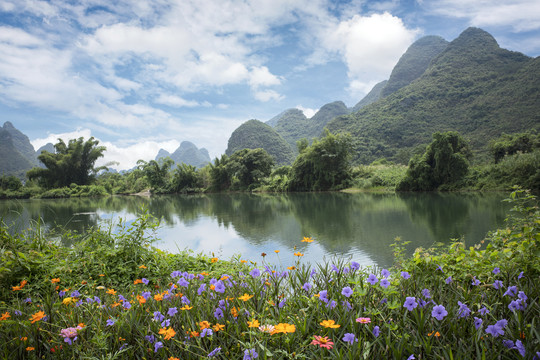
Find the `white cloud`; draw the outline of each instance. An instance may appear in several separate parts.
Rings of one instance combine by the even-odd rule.
[[[197,101],[191,100],[187,100],[179,96],[173,95],[168,95],[162,94],[154,100],[157,103],[170,106],[177,107],[193,107],[204,106],[208,107],[212,105],[208,102],[203,102],[202,104]]]
[[[260,101],[265,102],[272,101],[270,100],[277,101],[282,100],[284,97],[277,92],[273,90],[265,90],[261,91],[255,91],[255,98]]]
[[[306,108],[300,105],[297,105],[296,108],[302,111],[307,118],[311,118],[312,117],[316,114],[319,109],[316,109]]]
[[[425,3],[426,9],[433,13],[449,17],[468,19],[470,25],[479,27],[502,26],[507,26],[512,28],[514,32],[520,32],[540,29],[540,3],[536,0],[477,0],[473,1],[463,0],[436,0]]]

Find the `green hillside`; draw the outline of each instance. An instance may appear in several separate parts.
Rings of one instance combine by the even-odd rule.
[[[291,147],[296,154],[296,141],[302,138],[307,138],[308,126],[308,119],[301,110],[295,108],[287,110],[279,115],[279,117],[275,123],[274,129]],[[273,119],[266,123],[270,125]]]
[[[196,145],[188,141],[183,141],[180,145],[172,154],[163,149],[160,149],[155,159],[157,162],[160,158],[169,157],[177,164],[179,165],[183,163],[197,167],[202,167],[209,163],[211,160],[207,150],[203,148],[199,149],[196,146]]]
[[[226,154],[229,156],[238,150],[247,149],[252,149],[261,148],[267,151],[275,160],[278,165],[291,164],[295,157],[294,153],[290,145],[270,126],[258,120],[249,120],[243,124],[234,131],[229,139]]]
[[[20,153],[16,148],[13,142],[13,139],[11,135],[7,130],[0,128],[0,176],[7,175],[14,175],[20,178],[24,178],[26,171],[33,167],[33,164]]]
[[[367,95],[354,106],[351,110],[351,112],[355,112],[359,111],[363,107],[375,102],[381,98],[381,93],[382,91],[385,87],[388,82],[388,80],[384,80],[384,81],[377,83]]]
[[[331,132],[349,132],[355,140],[356,162],[367,163],[382,157],[406,163],[414,148],[420,144],[429,143],[434,132],[457,131],[470,141],[476,160],[487,159],[487,143],[504,132],[510,133],[540,128],[540,83],[540,60],[530,58],[520,53],[501,49],[491,35],[481,29],[469,28],[447,46],[445,50],[433,59],[424,73],[416,80],[387,97],[365,107],[353,114],[336,118],[327,125]]]

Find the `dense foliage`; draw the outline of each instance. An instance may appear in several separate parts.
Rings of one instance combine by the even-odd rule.
[[[37,158],[45,165],[45,168],[34,168],[27,172],[27,177],[31,180],[37,179],[42,187],[48,188],[68,186],[72,184],[83,185],[88,185],[94,178],[96,173],[105,167],[94,168],[95,163],[103,154],[106,149],[104,146],[98,146],[99,141],[92,137],[85,141],[81,136],[79,139],[71,139],[67,144],[60,138],[58,143],[54,145],[55,153],[51,153],[47,151],[43,151]]]
[[[433,191],[444,185],[450,186],[462,180],[468,172],[470,152],[467,142],[456,132],[452,132],[438,133],[433,134],[433,140],[422,156],[416,155],[410,160],[409,165],[405,178],[397,185],[396,190],[401,191]]]
[[[412,359],[451,358],[506,359],[532,358],[540,355],[540,335],[537,330],[540,290],[537,280],[540,275],[539,252],[540,213],[535,198],[519,189],[513,193],[514,214],[509,216],[505,228],[491,232],[482,244],[467,249],[458,241],[444,248],[418,249],[412,258],[403,257],[403,242],[395,239],[395,267],[388,269],[362,268],[352,259],[333,259],[317,264],[305,264],[299,251],[297,262],[279,267],[268,266],[263,255],[260,263],[236,257],[227,262],[212,256],[165,253],[151,247],[156,222],[144,212],[130,227],[120,223],[121,231],[115,235],[110,229],[95,229],[85,234],[56,234],[76,240],[71,248],[61,247],[50,241],[39,228],[14,234],[4,226],[0,226],[0,335],[4,340],[0,347],[1,357],[70,359],[74,358],[263,359],[318,358],[341,359]],[[301,241],[310,246],[316,240],[305,236]]]

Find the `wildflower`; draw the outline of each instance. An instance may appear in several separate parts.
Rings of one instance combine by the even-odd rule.
[[[482,316],[483,316],[491,312],[484,306],[485,307],[483,307],[477,311],[479,312]]]
[[[248,327],[259,327],[260,325],[259,321],[255,319],[251,321],[246,322],[248,323]]]
[[[12,291],[17,291],[22,290],[27,283],[28,283],[27,280],[22,280],[20,283],[20,285],[14,286],[12,286]]]
[[[116,291],[113,289],[109,289],[105,292],[108,294],[112,295],[116,295]]]
[[[504,335],[504,328],[505,328],[507,324],[507,320],[503,319],[498,321],[497,322],[497,323],[493,325],[489,325],[486,329],[486,333],[490,334],[494,337],[498,337],[500,335]]]
[[[422,295],[426,298],[428,299],[431,298],[430,292],[429,289],[423,289],[422,291]]]
[[[142,278],[141,280],[143,284],[148,285],[149,284],[149,280],[145,278]]]
[[[221,349],[221,347],[217,347],[208,354],[207,357],[213,357],[219,353],[220,353]]]
[[[310,344],[314,345],[318,345],[321,347],[329,349],[333,349],[332,348],[334,344],[328,337],[323,337],[315,335],[314,334],[314,339]]]
[[[513,349],[517,349],[521,356],[524,357],[525,357],[526,352],[525,347],[521,341],[520,340],[516,340],[515,344],[515,348],[514,346]]]
[[[150,335],[145,336],[145,339],[151,343],[154,343],[155,341],[155,336],[152,334]]]
[[[311,237],[307,238],[309,237],[303,237],[303,240],[302,238],[301,242],[305,242],[310,243],[314,241]]]
[[[296,252],[295,254],[294,252],[294,256],[301,257],[305,255],[300,252]]]
[[[250,360],[254,359],[258,357],[258,353],[254,350],[256,349],[247,349],[244,351],[244,355],[243,360]]]
[[[309,291],[312,287],[312,285],[310,283],[306,282],[302,287],[306,292],[310,292]]]
[[[148,268],[144,265],[140,265],[139,268],[142,269],[146,269]]]
[[[276,328],[272,325],[261,325],[263,326],[259,326],[258,328],[261,332],[268,333],[273,333],[275,329]]]
[[[384,278],[388,278],[390,276],[390,272],[386,269],[382,269],[381,274]]]
[[[406,359],[409,360],[415,360],[416,359],[414,355],[412,354]]]
[[[372,331],[372,333],[376,338],[378,337],[380,333],[380,329],[379,326],[375,326]]]
[[[271,335],[273,335],[279,333],[294,333],[296,330],[296,328],[294,324],[282,323],[280,323],[275,326],[273,332],[272,330]]]
[[[177,284],[182,287],[187,287],[189,286],[189,282],[184,278],[182,277],[178,280]]]
[[[163,328],[159,330],[159,334],[162,335],[164,335],[164,340],[169,340],[176,335],[176,333],[172,327],[167,328]]]
[[[495,280],[493,284],[493,286],[495,289],[499,289],[503,288],[503,282],[500,280]]]
[[[389,287],[390,283],[388,280],[388,279],[385,278],[380,281],[380,286],[386,289],[387,288]]]
[[[223,330],[225,327],[225,325],[219,324],[215,324],[212,328],[214,332],[217,332]]]
[[[59,283],[60,282],[60,278],[53,278],[52,280],[51,278],[51,283]]]
[[[452,276],[450,276],[445,280],[446,284],[449,284],[453,282]]]
[[[406,297],[406,300],[403,306],[404,307],[411,311],[418,306],[417,302],[414,300],[416,300],[415,297]]]
[[[503,296],[507,296],[507,295],[512,297],[516,296],[517,292],[517,286],[509,286],[507,290],[503,295]]]
[[[511,340],[503,340],[503,344],[505,347],[510,349],[514,347],[514,342]]]
[[[283,308],[285,305],[287,300],[285,297],[283,300],[279,302],[278,307],[279,308]]]
[[[318,293],[319,300],[324,301],[322,302],[328,303],[329,298],[328,300],[327,295],[327,290],[323,290]]]
[[[154,352],[156,352],[161,348],[163,347],[163,343],[161,342],[156,342],[154,345],[154,350],[155,348]]]
[[[33,347],[28,347],[27,346],[26,351],[32,351],[36,349]]]
[[[296,270],[296,267],[294,266],[290,266],[286,268],[289,270]],[[286,274],[286,273],[287,272],[283,273]]]
[[[216,310],[214,312],[214,317],[217,319],[223,318],[224,315],[222,309],[218,308],[216,308]]]
[[[163,328],[170,326],[170,322],[171,320],[169,319],[167,319],[162,322],[161,323],[161,327],[165,327]]]
[[[134,281],[134,285],[141,284],[142,284],[142,279],[137,279]]]
[[[352,261],[350,265],[350,268],[353,270],[358,270],[360,268],[360,264],[358,262]]]
[[[171,317],[172,317],[178,312],[177,307],[172,307],[168,309],[167,315]]]
[[[374,274],[370,274],[367,279],[367,282],[371,284],[371,285],[375,285],[378,281],[378,279]]]
[[[343,339],[341,339],[345,342],[350,343],[348,344],[353,345],[354,342],[358,342],[358,340],[353,333],[345,333]]]
[[[206,328],[201,331],[200,337],[203,338],[206,336],[212,336],[213,334],[212,330],[210,328]]]
[[[333,320],[324,320],[319,324],[327,328],[339,328],[340,326],[339,324],[335,324],[335,321]]]
[[[462,303],[459,300],[458,303],[459,307],[458,314],[458,315],[460,318],[467,317],[470,315],[471,311],[466,304]]]
[[[274,251],[277,255],[280,251],[281,250],[274,250]]]
[[[198,295],[200,296],[206,289],[206,284],[202,283],[204,284],[201,284],[197,291]]]
[[[439,264],[436,270],[439,270],[444,273],[444,271],[440,265]]]
[[[518,275],[518,280],[522,278],[523,276],[524,278],[524,272],[523,271],[519,273],[521,274]]]
[[[243,301],[245,302],[252,298],[255,295],[250,295],[246,293],[243,294],[245,295],[238,297],[238,299]]]
[[[514,300],[510,302],[508,306],[508,309],[512,311],[515,311],[520,309],[520,305],[518,301]]]
[[[155,294],[153,298],[154,298],[155,301],[162,301],[163,299],[163,295],[160,293],[156,294]]]
[[[115,320],[111,319],[108,319],[106,323],[106,326],[113,326],[115,324]]]
[[[218,262],[218,258],[217,257],[213,257],[212,259],[211,257],[211,262],[214,263]]]
[[[172,356],[167,359],[169,360],[181,360],[179,358],[173,357]]]
[[[348,286],[343,288],[341,294],[348,298],[353,294],[353,289],[352,291],[351,287]]]
[[[5,314],[4,312],[0,318],[0,321],[6,320],[11,317],[9,313],[9,312],[6,311]]]
[[[436,318],[437,320],[441,321],[448,313],[443,305],[435,305],[432,311],[432,316]]]
[[[218,280],[215,285],[215,291],[220,293],[224,293],[225,289],[225,286],[221,280]]]
[[[494,273],[492,274],[498,274],[500,273],[500,269],[499,267],[495,267],[492,272]]]
[[[475,317],[474,318],[474,323],[475,327],[477,330],[482,326],[483,320],[481,318]]]
[[[238,315],[238,310],[235,308],[237,307],[233,307],[230,311],[231,315],[236,318]]]
[[[77,341],[78,330],[80,330],[80,327],[75,328],[73,327],[68,327],[70,328],[62,329],[60,335],[64,338],[64,342],[68,343],[70,346],[76,339]]]
[[[128,310],[131,308],[131,303],[128,301],[124,301],[123,303],[123,307]]]
[[[30,297],[23,300],[25,303],[31,303],[32,301]]]
[[[473,279],[471,283],[473,286],[477,286],[480,285],[480,281],[478,279],[477,280],[475,276],[473,276]]]
[[[404,271],[403,272],[402,270],[401,275],[403,279],[408,279],[410,278],[410,274],[408,272]]]
[[[30,319],[32,324],[43,319],[46,315],[44,312],[45,311],[39,311],[32,315]]]
[[[261,276],[259,275],[261,274],[259,269],[257,268],[255,268],[250,271],[250,275],[254,278]]]
[[[344,307],[349,311],[351,311],[353,308],[351,304],[347,301],[342,301],[342,303],[343,307]]]

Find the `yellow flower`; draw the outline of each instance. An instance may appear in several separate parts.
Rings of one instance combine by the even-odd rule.
[[[247,263],[247,260],[241,260],[241,263]]]
[[[296,252],[295,254],[294,252],[294,256],[297,256],[300,257],[305,255],[300,252]]]
[[[279,253],[281,251],[279,250],[274,250],[275,253]]]
[[[200,330],[207,329],[205,328],[210,328],[210,323],[207,321],[203,321],[199,322],[199,324]]]
[[[303,237],[303,241],[302,239],[301,242],[305,242],[310,243],[314,241],[311,237]]]
[[[60,278],[53,278],[51,281],[51,283],[59,283],[60,282]]]
[[[277,324],[274,329],[271,333],[271,335],[273,335],[279,333],[294,333],[296,329],[294,324],[282,323]]]
[[[159,330],[159,334],[160,334],[164,335],[164,339],[167,340],[168,340],[175,336],[176,333],[172,327],[167,328],[169,329],[163,328]]]
[[[100,285],[101,286],[97,286],[96,289],[99,290],[105,290],[105,287]]]
[[[30,319],[32,324],[33,323],[34,323],[41,320],[46,316],[44,312],[45,311],[39,311],[32,315]]]
[[[180,310],[189,310],[193,308],[192,306],[186,305],[182,307],[181,306]]]
[[[63,299],[62,303],[65,305],[69,305],[73,302],[75,302],[75,300],[74,299],[70,297],[67,297]]]
[[[1,317],[0,316],[0,321],[5,320],[6,320],[11,317],[9,313],[10,312],[5,311],[7,312],[3,313]]]
[[[260,325],[259,321],[255,319],[251,321],[246,322],[248,323],[248,327],[259,327]]]
[[[335,324],[335,321],[333,320],[324,320],[319,324],[327,328],[339,328],[340,326],[339,324]]]
[[[295,266],[291,266],[286,268],[289,270],[296,270],[296,267]]]
[[[213,257],[212,259],[211,257],[211,262],[214,263],[218,262],[218,258],[217,257]]]
[[[146,269],[148,268],[144,265],[140,265],[139,268],[142,269]]]
[[[225,325],[219,324],[215,324],[212,328],[214,332],[217,332],[224,329],[225,327]]]
[[[243,300],[245,302],[247,301],[255,295],[250,295],[246,293],[242,296],[238,297],[238,299]]]

